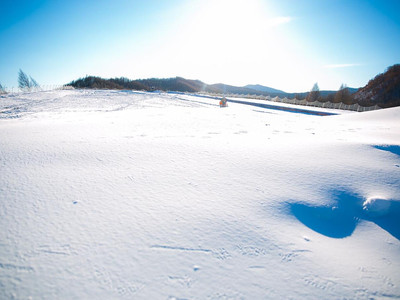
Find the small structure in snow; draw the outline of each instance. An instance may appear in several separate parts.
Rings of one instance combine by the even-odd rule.
[[[224,96],[220,101],[219,103],[220,107],[227,107],[228,105],[227,104],[227,100]]]

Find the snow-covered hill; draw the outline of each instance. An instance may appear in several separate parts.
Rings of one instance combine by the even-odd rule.
[[[400,298],[400,108],[361,113],[340,112],[335,116],[314,116],[233,103],[227,108],[219,108],[216,100],[186,95],[105,91],[83,91],[75,90],[6,95],[0,101],[0,299],[210,299],[341,299]]]
[[[285,92],[281,90],[279,90],[269,87],[257,84],[251,84],[253,85],[248,85],[244,86],[244,88],[248,88],[263,92],[272,93],[276,94],[276,93],[280,94],[279,93],[285,94]]]

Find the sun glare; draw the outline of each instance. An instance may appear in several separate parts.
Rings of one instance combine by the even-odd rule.
[[[257,80],[261,72],[265,73],[269,69],[276,69],[280,63],[287,62],[288,50],[281,50],[285,43],[276,31],[279,26],[290,21],[288,17],[275,16],[263,0],[238,0],[234,1],[222,0],[212,1],[202,1],[196,8],[195,12],[177,35],[169,51],[171,55],[177,57],[181,68],[186,70],[185,75],[190,66],[195,78],[206,78],[210,81],[217,82],[223,81],[232,84],[244,84]],[[237,72],[246,73],[246,82],[239,82],[236,78],[244,76],[237,76]]]
[[[218,0],[220,1],[206,1],[199,10],[196,16],[192,19],[188,25],[189,32],[183,33],[187,35],[191,34],[193,38],[193,42],[197,44],[199,40],[204,41],[208,44],[217,46],[221,46],[219,53],[225,53],[224,47],[229,47],[231,53],[232,51],[239,53],[241,49],[247,43],[255,40],[257,37],[262,38],[264,32],[268,24],[268,18],[262,14],[263,9],[261,6],[261,1],[256,0],[244,1],[240,0],[236,1]]]
[[[154,42],[148,45],[143,55],[149,59],[139,61],[135,61],[132,67],[137,70],[158,69],[157,77],[166,77],[181,76],[193,79],[199,79],[208,83],[215,83],[222,82],[233,85],[243,85],[253,83],[259,83],[280,88],[284,88],[281,83],[283,78],[288,81],[290,75],[299,85],[303,84],[302,63],[293,46],[293,41],[282,32],[283,25],[291,21],[290,17],[278,15],[268,6],[268,2],[260,0],[209,0],[203,1],[199,0],[179,9],[179,15],[183,17],[178,20],[171,20],[175,25],[162,39],[161,43]],[[143,77],[156,75],[152,74],[142,74]],[[289,74],[287,65],[293,71]]]

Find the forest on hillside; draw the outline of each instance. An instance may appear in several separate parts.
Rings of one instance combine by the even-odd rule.
[[[383,73],[370,80],[366,86],[357,90],[350,88],[343,84],[337,91],[321,91],[316,82],[309,92],[297,93],[275,93],[244,87],[239,87],[222,84],[215,84],[209,85],[199,80],[191,80],[180,77],[168,78],[156,78],[133,80],[124,77],[108,79],[94,76],[87,76],[73,81],[66,85],[76,88],[132,90],[153,91],[170,91],[196,93],[201,92],[223,94],[258,95],[276,97],[286,97],[290,99],[305,99],[310,102],[318,101],[322,102],[341,103],[348,105],[357,103],[362,106],[370,106],[377,105],[383,108],[387,107],[400,106],[400,65],[397,64],[390,67]]]

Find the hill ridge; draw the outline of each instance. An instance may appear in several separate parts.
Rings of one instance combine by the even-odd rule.
[[[186,79],[182,77],[162,78],[154,78],[131,80],[125,77],[105,79],[97,76],[87,76],[73,81],[68,84],[76,88],[111,89],[129,89],[149,91],[157,90],[196,93],[203,92],[221,94],[237,94],[278,97],[282,98],[286,97],[291,99],[295,98],[300,99],[305,99],[310,91],[298,93],[287,93],[283,91],[257,84],[242,86],[235,86],[222,83],[210,84],[206,84],[200,80]],[[353,104],[357,103],[362,106],[372,106],[377,105],[385,108],[389,107],[400,106],[400,63],[390,67],[383,73],[370,80],[365,87],[358,89],[346,87],[346,89],[350,95],[347,104]],[[319,93],[320,101],[324,102],[329,101],[333,103],[335,94],[339,91],[327,90],[321,90]]]
[[[206,84],[200,80],[186,79],[182,77],[160,78],[152,78],[131,80],[124,77],[107,79],[96,76],[86,76],[86,77],[75,80],[67,84],[76,88],[121,89],[132,89],[150,91],[159,90],[166,91],[189,92],[204,92],[225,94],[244,94],[259,95],[275,97],[275,96],[293,98],[297,96],[299,98],[305,98],[308,92],[294,93],[288,93],[280,90],[257,84],[258,85],[235,86],[222,83],[210,84]],[[325,95],[333,93],[337,91],[321,91],[321,95]],[[349,89],[354,92],[358,89]]]

